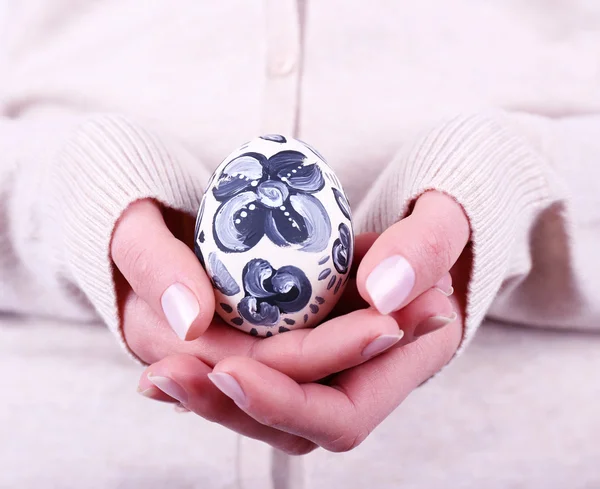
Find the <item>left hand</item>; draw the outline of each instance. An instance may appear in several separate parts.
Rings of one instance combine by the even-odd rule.
[[[167,357],[148,367],[141,378],[139,389],[145,390],[158,385],[147,377],[169,383],[167,393],[161,399],[179,402],[190,411],[293,454],[305,454],[319,446],[334,452],[348,451],[356,447],[417,387],[441,369],[453,356],[461,341],[466,291],[470,260],[465,248],[470,234],[468,221],[462,209],[451,197],[435,192],[427,192],[418,199],[411,214],[388,229],[376,239],[360,263],[356,284],[358,292],[375,309],[394,318],[405,332],[404,338],[392,349],[363,363],[348,366],[340,373],[332,372],[326,381],[299,383],[280,371],[249,357],[234,356],[223,359],[212,368],[196,356],[179,354]],[[452,275],[454,293],[450,298],[454,311],[430,311],[432,304],[440,304],[439,295],[446,295],[450,286],[449,271]],[[416,324],[411,319],[412,315],[427,319]],[[367,321],[369,314],[378,315],[376,310],[365,311]]]

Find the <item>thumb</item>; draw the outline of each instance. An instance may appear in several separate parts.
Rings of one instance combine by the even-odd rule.
[[[129,206],[117,224],[111,245],[111,255],[114,262],[135,293],[151,307],[158,316],[165,319],[180,339],[189,340],[197,338],[207,329],[213,317],[215,308],[214,292],[210,281],[193,252],[169,231],[157,203],[147,199],[138,201]]]

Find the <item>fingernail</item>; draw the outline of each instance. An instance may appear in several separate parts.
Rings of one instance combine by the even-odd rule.
[[[185,286],[179,283],[175,283],[166,289],[161,298],[161,303],[163,311],[171,327],[180,339],[185,340],[188,332],[193,322],[199,314],[199,304],[194,294]]]
[[[450,287],[446,289],[442,289],[441,287],[435,286],[437,287],[433,287],[441,293],[448,297],[452,295],[454,293],[454,289],[451,285]]]
[[[246,406],[246,397],[241,387],[235,378],[229,374],[222,372],[212,373],[208,374],[209,380],[223,393],[230,398],[240,407]]]
[[[188,409],[180,403],[179,403],[174,406],[174,408],[175,412],[180,413],[186,413],[191,411]]]
[[[430,317],[421,322],[415,329],[414,333],[414,337],[419,337],[431,332],[435,331],[455,321],[458,317],[455,311],[449,316],[445,316],[439,315]]]
[[[387,314],[401,307],[410,294],[415,282],[415,273],[409,262],[403,256],[395,255],[385,259],[371,272],[366,281],[366,288],[377,310],[382,314]]]
[[[155,387],[154,386],[147,388],[143,390],[138,386],[137,391],[140,394],[148,398],[154,399],[154,398],[159,392],[159,390]]]
[[[404,335],[404,331],[400,331],[398,335],[381,335],[375,339],[364,348],[362,352],[362,356],[369,358],[377,355],[387,350],[393,346],[401,340]]]
[[[446,296],[449,296],[453,294],[454,290],[452,286],[452,278],[450,273],[446,273],[433,287]]]
[[[150,382],[163,392],[169,396],[184,404],[188,401],[188,396],[185,390],[177,383],[171,379],[166,377],[148,375],[147,377]]]

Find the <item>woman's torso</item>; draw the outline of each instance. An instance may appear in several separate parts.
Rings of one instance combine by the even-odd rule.
[[[381,172],[414,132],[442,117],[491,107],[538,114],[554,118],[600,111],[600,3],[590,0],[547,2],[540,0],[498,0],[492,3],[475,0],[436,1],[382,0],[228,0],[220,2],[180,2],[175,9],[171,3],[156,0],[142,4],[133,0],[95,1],[89,0],[21,1],[11,16],[6,41],[7,57],[0,84],[4,114],[32,118],[40,111],[57,106],[84,112],[119,112],[173,134],[211,170],[237,145],[259,134],[272,132],[295,135],[317,147],[338,174],[355,208]],[[535,323],[545,316],[545,304],[529,304],[521,312],[512,298],[493,307],[494,315],[514,321]],[[573,304],[567,317],[554,321],[568,326],[574,322],[593,326],[600,313],[595,297],[588,296],[583,320],[576,315],[582,308]],[[595,236],[584,232],[574,241],[578,247],[595,246]],[[579,267],[582,281],[595,273],[593,267]],[[521,286],[521,297],[529,297]]]
[[[294,134],[318,147],[339,174],[354,204],[360,200],[381,169],[414,131],[444,115],[493,107],[559,116],[600,109],[600,30],[600,4],[583,0],[567,2],[455,0],[451,2],[381,0],[369,2],[338,0],[229,0],[222,2],[186,2],[175,8],[168,2],[145,2],[143,10],[136,1],[67,0],[52,2],[27,2],[12,16],[8,36],[9,55],[4,86],[6,110],[14,115],[47,104],[70,104],[75,110],[120,112],[150,122],[177,135],[211,169],[237,145],[258,134],[268,132]]]

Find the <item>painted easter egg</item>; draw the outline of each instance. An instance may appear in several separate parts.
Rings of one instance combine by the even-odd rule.
[[[325,318],[340,297],[348,279],[352,260],[354,239],[350,209],[339,179],[317,151],[304,142],[279,135],[267,135],[248,142],[229,155],[216,169],[210,180],[200,205],[195,229],[195,252],[211,280],[215,289],[216,311],[226,323],[253,335],[268,336],[298,328],[313,327]]]

